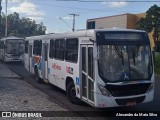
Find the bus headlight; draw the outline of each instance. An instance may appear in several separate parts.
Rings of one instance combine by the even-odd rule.
[[[22,61],[24,59],[24,55],[21,55],[20,58]]]
[[[6,58],[11,58],[11,55],[6,54],[6,56],[5,54]]]
[[[154,87],[154,83],[152,83],[148,89],[148,92],[152,91]]]
[[[97,84],[102,94],[106,96],[111,96],[111,94],[105,87],[98,83],[99,84]]]

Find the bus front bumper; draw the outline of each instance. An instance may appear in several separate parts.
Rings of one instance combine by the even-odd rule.
[[[97,98],[95,102],[95,107],[100,108],[112,107],[125,106],[134,106],[138,104],[143,103],[151,102],[153,100],[154,94],[154,90],[151,91],[144,94],[131,96],[119,97],[111,97],[113,96],[108,97],[101,94],[96,94],[96,98]]]
[[[11,58],[7,58],[3,61],[7,62],[16,61],[14,62],[18,61],[17,62],[22,61],[22,59],[15,59]]]

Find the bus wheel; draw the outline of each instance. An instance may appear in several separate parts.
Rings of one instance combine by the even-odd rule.
[[[76,96],[76,92],[75,87],[73,82],[70,82],[67,86],[67,95],[70,102],[74,104],[80,104],[81,103],[80,98],[79,100]]]
[[[35,68],[35,79],[38,83],[42,83],[42,81],[39,76],[38,74],[38,70],[39,69]]]

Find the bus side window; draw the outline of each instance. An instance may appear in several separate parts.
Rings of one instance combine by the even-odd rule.
[[[35,40],[34,43],[33,53],[34,55],[38,55],[41,56],[42,46],[42,40]]]
[[[25,41],[25,53],[28,54],[28,41]]]
[[[2,49],[4,49],[4,42],[2,42]]]
[[[55,45],[54,54],[54,58],[61,60],[64,60],[65,44],[65,40],[63,39],[59,39],[55,40]]]
[[[42,40],[39,40],[38,51],[38,55],[41,56],[42,48]]]
[[[4,41],[0,42],[0,49],[1,49],[5,48],[2,46],[4,46],[4,42],[2,42]]]
[[[50,47],[49,56],[52,60],[54,56],[54,40],[52,40],[54,39],[50,40]]]
[[[35,40],[34,42],[33,53],[35,55],[37,55],[37,42],[39,41]]]
[[[77,62],[78,54],[78,39],[77,38],[74,38],[70,39],[66,39],[66,47],[65,56],[65,60],[71,62],[75,62],[76,63]]]

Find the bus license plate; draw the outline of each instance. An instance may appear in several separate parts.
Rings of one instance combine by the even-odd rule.
[[[129,101],[128,103],[127,101],[127,106],[132,106],[136,105],[136,101]]]

